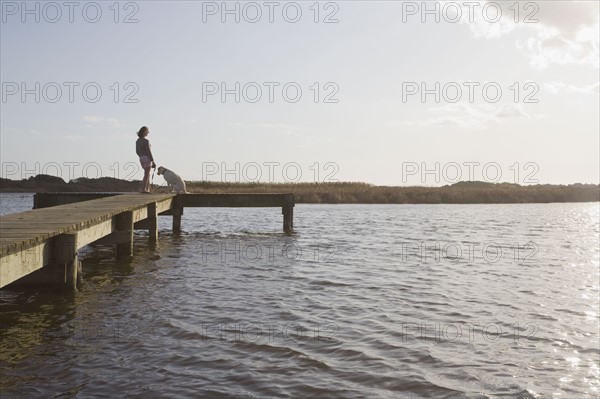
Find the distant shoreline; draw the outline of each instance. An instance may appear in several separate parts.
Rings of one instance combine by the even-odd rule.
[[[498,204],[515,203],[592,202],[600,201],[600,184],[544,185],[532,185],[524,186],[508,183],[491,183],[475,181],[458,182],[452,185],[440,187],[402,186],[377,186],[364,183],[349,182],[329,183],[233,183],[188,181],[186,185],[190,193],[294,193],[296,203],[327,204]],[[141,181],[129,181],[105,177],[93,179],[81,178],[66,182],[60,178],[47,175],[38,175],[24,180],[0,179],[0,192],[7,193],[60,192],[138,192],[141,185]],[[167,192],[166,187],[154,186],[160,192]]]

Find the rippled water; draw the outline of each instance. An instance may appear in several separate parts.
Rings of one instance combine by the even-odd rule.
[[[159,244],[149,245],[145,232],[136,232],[134,259],[116,262],[111,247],[91,246],[82,251],[84,280],[80,291],[72,295],[33,290],[1,290],[1,397],[29,398],[68,397],[164,397],[423,398],[432,397],[596,398],[600,390],[599,347],[599,203],[577,204],[473,205],[296,205],[293,236],[282,235],[279,209],[185,209],[182,236],[171,235],[169,217],[161,218]],[[2,212],[29,209],[32,197],[3,194]]]

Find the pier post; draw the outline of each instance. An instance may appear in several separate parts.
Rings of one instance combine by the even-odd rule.
[[[72,291],[76,290],[78,284],[81,280],[81,262],[78,260],[77,243],[77,234],[60,234],[49,241],[48,245],[44,251],[49,262],[44,266],[12,283],[16,286],[48,286],[54,289]]]
[[[286,195],[283,208],[282,206],[283,222],[283,229],[286,234],[291,234],[293,231],[293,210],[294,206],[293,195]]]
[[[64,283],[66,289],[75,291],[77,287],[78,277],[80,268],[78,259],[77,244],[77,234],[63,234],[56,237],[53,247],[54,262],[50,265],[58,271],[62,270],[64,274],[62,280]]]
[[[181,233],[181,224],[183,212],[183,207],[181,201],[180,195],[174,198],[173,208],[172,209],[173,221],[172,228],[173,234],[178,235]]]
[[[149,240],[152,243],[156,243],[158,240],[158,230],[157,211],[157,207],[156,203],[150,203],[147,207],[148,220]]]
[[[128,211],[122,213],[117,216],[116,221],[116,230],[119,232],[125,232],[126,238],[123,243],[116,244],[116,251],[117,259],[120,259],[128,257],[133,256],[133,234],[134,230],[133,213],[132,211]]]

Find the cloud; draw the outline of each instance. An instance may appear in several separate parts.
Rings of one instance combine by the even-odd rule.
[[[502,104],[495,114],[495,118],[496,120],[512,118],[531,118],[527,113],[525,113],[520,104],[509,103],[509,104]]]
[[[598,23],[598,14],[599,10],[598,3],[594,1],[549,1],[538,3],[538,10],[536,17],[540,23],[548,27],[556,29],[566,36],[573,36],[578,34],[582,27],[592,26]]]
[[[64,139],[69,140],[81,140],[85,138],[84,136],[77,134],[69,134],[71,135],[66,135],[62,136]]]
[[[472,21],[466,6],[462,11],[460,22],[468,25],[475,38],[496,39],[515,31],[523,32],[528,30],[532,35],[526,39],[520,39],[515,42],[516,47],[528,55],[531,68],[544,69],[554,64],[561,65],[571,64],[588,65],[599,68],[599,58],[600,4],[596,1],[550,1],[538,2],[526,1],[514,2],[482,1],[474,9]],[[497,22],[492,22],[496,17],[498,9],[501,16]],[[488,4],[487,18],[483,12],[483,8]],[[442,6],[450,1],[441,1]],[[449,11],[453,9],[448,7]]]
[[[259,127],[272,128],[284,128],[289,129],[298,130],[298,128],[292,125],[284,124],[280,123],[276,124],[270,123],[257,123],[258,128]]]
[[[579,65],[589,65],[598,68],[600,54],[598,50],[598,39],[588,38],[583,35],[578,35],[574,38],[565,36],[552,30],[540,30],[538,36],[529,38],[526,40],[518,40],[516,43],[517,48],[528,53],[530,58],[530,66],[535,69],[544,69],[553,64],[562,65],[572,64]],[[600,27],[596,27],[597,32]]]
[[[497,106],[491,105],[487,105],[476,106],[465,103],[457,103],[429,109],[432,112],[440,115],[426,120],[414,121],[404,121],[403,124],[407,125],[424,127],[431,126],[437,126],[444,127],[453,126],[470,129],[485,129],[489,124],[496,123],[500,123],[508,119],[525,118],[531,118],[522,108],[520,104],[514,104],[510,103]]]
[[[550,93],[554,94],[567,93],[571,93],[594,94],[600,92],[600,82],[596,82],[596,83],[585,86],[577,86],[569,84],[562,82],[551,82],[547,83],[544,83],[543,88]]]
[[[278,123],[280,124],[266,123],[257,123],[256,126],[260,128],[275,129],[279,130],[284,134],[294,136],[301,136],[299,133],[301,129],[295,126],[286,124]]]
[[[86,127],[93,127],[93,125],[103,124],[107,124],[110,128],[121,128],[125,126],[123,125],[122,125],[118,119],[114,118],[104,118],[92,115],[90,116],[83,116],[82,119],[87,122],[89,122],[92,124],[87,124]]]
[[[250,123],[252,124],[237,122],[230,122],[229,125],[235,127],[250,128],[254,129],[257,128],[262,129],[275,130],[282,134],[294,136],[300,137],[302,129],[296,126],[282,123],[270,123],[266,122],[258,123]]]

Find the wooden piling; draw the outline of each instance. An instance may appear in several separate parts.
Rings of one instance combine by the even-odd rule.
[[[181,225],[183,212],[183,208],[182,203],[180,197],[175,197],[173,203],[173,207],[171,211],[173,216],[172,225],[172,230],[174,235],[179,235],[181,232]]]
[[[133,213],[132,211],[127,211],[118,215],[116,219],[116,232],[126,232],[119,237],[125,241],[117,244],[116,245],[116,255],[117,259],[121,259],[133,256],[133,234],[134,230]]]
[[[147,217],[149,225],[148,232],[149,230],[149,241],[152,243],[156,243],[158,240],[158,217],[156,203],[152,203],[148,204],[147,209]]]
[[[55,289],[73,291],[81,280],[81,263],[78,259],[78,247],[77,234],[60,234],[50,240],[47,246],[47,263],[41,268],[32,272],[18,280],[14,285],[21,286],[31,286],[44,285],[49,286]]]
[[[64,284],[65,288],[69,290],[76,290],[77,286],[79,270],[77,234],[61,234],[54,239],[53,249],[54,261],[49,265],[64,276],[56,282]]]
[[[282,208],[283,220],[283,229],[286,234],[291,234],[293,231],[293,212],[294,204],[293,195],[290,194],[285,196],[284,203]]]

